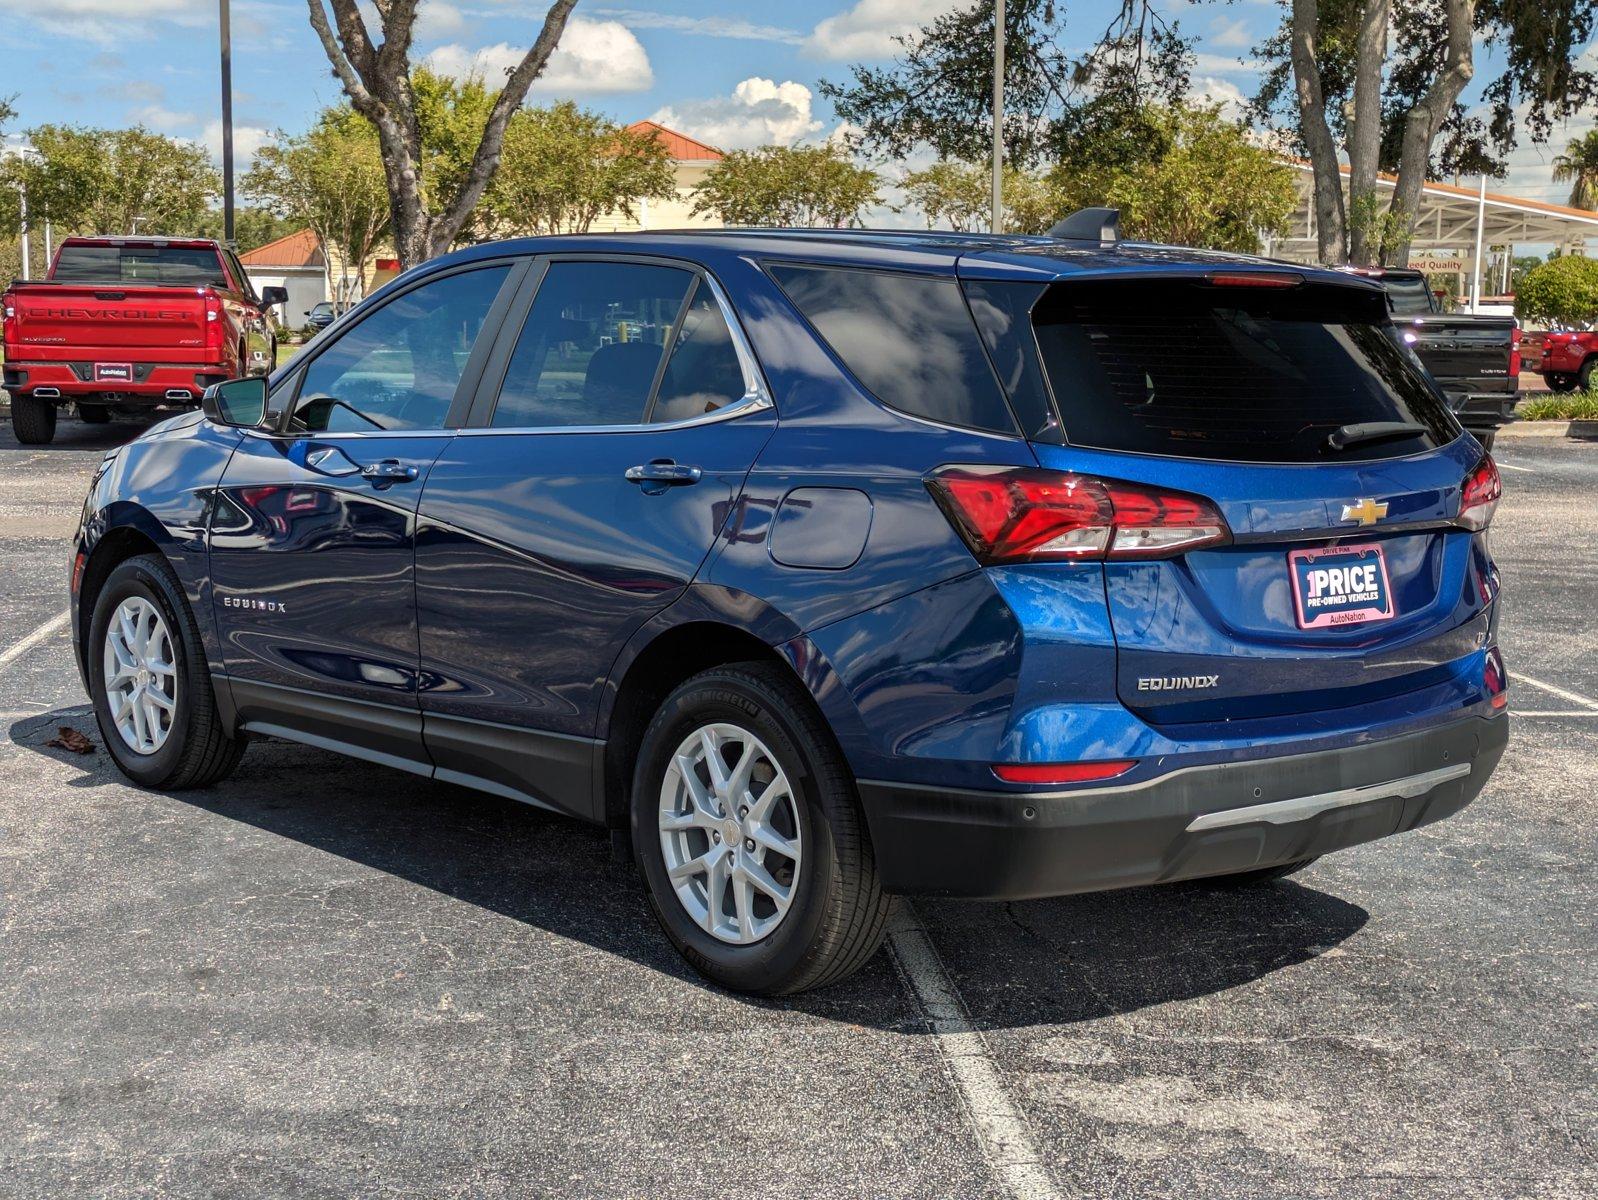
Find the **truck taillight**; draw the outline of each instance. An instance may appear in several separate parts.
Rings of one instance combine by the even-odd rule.
[[[1139,484],[1029,468],[950,466],[936,471],[926,480],[929,489],[976,558],[982,563],[1159,558],[1230,541],[1230,531],[1218,509],[1205,498]]]
[[[205,318],[206,322],[205,345],[213,361],[221,358],[224,342],[224,324],[222,320],[222,307],[220,299],[213,294],[207,293],[205,299]]]
[[[1497,503],[1502,493],[1501,475],[1492,458],[1488,455],[1484,457],[1463,483],[1458,524],[1472,530],[1485,530],[1490,523]]]
[[[1508,373],[1510,377],[1518,379],[1521,369],[1521,329],[1517,326],[1511,330],[1511,349]]]

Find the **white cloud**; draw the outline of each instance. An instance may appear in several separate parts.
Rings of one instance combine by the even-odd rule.
[[[1225,74],[1259,74],[1263,69],[1263,64],[1260,60],[1237,57],[1200,51],[1194,54],[1193,68],[1206,73]]]
[[[1258,40],[1250,30],[1248,22],[1243,18],[1230,18],[1218,13],[1210,24],[1210,32],[1204,40],[1207,45],[1221,49],[1246,49]]]
[[[240,174],[255,157],[261,148],[271,136],[271,132],[263,127],[252,125],[241,125],[236,123],[233,131],[234,150],[236,169]],[[205,124],[199,143],[206,148],[216,162],[220,163],[222,155],[222,127],[219,119]]]
[[[821,129],[823,124],[812,115],[812,93],[807,86],[790,80],[781,83],[754,76],[739,83],[731,95],[684,101],[658,109],[651,119],[724,149],[746,149],[767,144],[789,145]]]
[[[198,118],[191,113],[173,111],[158,104],[150,104],[134,110],[128,115],[134,122],[160,132],[169,133],[179,129],[192,128],[198,124]]]
[[[426,0],[418,8],[414,32],[414,39],[420,43],[431,43],[461,33],[465,28],[465,19],[460,9],[442,0]]]
[[[559,45],[532,90],[536,93],[562,95],[647,91],[655,79],[645,50],[628,27],[616,21],[596,21],[575,17],[569,22]],[[456,42],[436,48],[424,61],[434,70],[458,78],[479,77],[494,86],[501,85],[506,73],[519,63],[526,50],[500,43],[473,51]]]
[[[152,20],[166,20],[188,25],[197,24],[207,15],[189,0],[6,0],[7,28],[29,25],[40,31],[106,46],[116,45],[130,37],[148,35],[148,23]]]
[[[899,48],[895,38],[915,32],[931,23],[935,18],[960,6],[961,0],[857,0],[846,12],[821,20],[805,41],[806,51],[813,56],[831,59],[879,59],[893,56]]]
[[[1209,76],[1192,79],[1187,97],[1192,101],[1207,105],[1219,104],[1222,116],[1229,120],[1239,120],[1245,117],[1249,99],[1238,86],[1228,81]]]
[[[773,42],[783,44],[799,44],[805,40],[805,35],[798,31],[778,26],[765,25],[738,18],[716,16],[696,17],[628,8],[597,8],[590,10],[598,16],[616,18],[633,28],[659,29],[702,36]]]

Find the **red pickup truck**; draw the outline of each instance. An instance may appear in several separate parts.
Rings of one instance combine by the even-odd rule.
[[[1549,332],[1542,337],[1542,357],[1538,368],[1548,386],[1555,392],[1571,392],[1579,388],[1589,390],[1598,387],[1598,330]]]
[[[58,407],[72,401],[85,421],[108,421],[113,410],[197,405],[205,387],[228,378],[269,373],[275,362],[275,341],[268,315],[271,306],[288,300],[283,288],[267,287],[257,296],[235,253],[215,240],[148,237],[71,237],[62,242],[45,281],[14,281],[2,295],[4,363],[0,384],[10,393],[13,431],[20,443],[45,445],[54,438]]]

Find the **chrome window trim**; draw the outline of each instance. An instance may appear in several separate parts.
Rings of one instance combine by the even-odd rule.
[[[511,426],[497,427],[490,425],[460,427],[457,436],[633,433],[691,428],[741,417],[753,412],[776,408],[757,358],[725,291],[709,270],[699,263],[648,256],[570,254],[548,256],[549,262],[578,261],[636,262],[643,265],[670,265],[683,269],[708,285],[729,330],[745,382],[745,392],[742,397],[713,412],[677,421],[606,425]]]

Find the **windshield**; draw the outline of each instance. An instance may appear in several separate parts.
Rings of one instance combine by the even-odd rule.
[[[1375,296],[1350,294],[1344,288],[1307,286],[1283,290],[1165,281],[1101,281],[1055,285],[1034,308],[1034,327],[1045,370],[1069,444],[1105,449],[1181,457],[1262,462],[1305,462],[1392,457],[1448,444],[1459,432],[1445,402],[1393,336],[1391,321],[1376,320]],[[1348,443],[1330,436],[1346,425],[1409,423],[1419,428],[1404,436]]]
[[[1426,280],[1422,277],[1388,276],[1380,280],[1389,297],[1394,316],[1406,317],[1431,315],[1434,311],[1432,304],[1432,297]]]
[[[117,282],[227,287],[227,278],[219,254],[212,248],[149,245],[101,245],[68,243],[61,250],[51,279],[60,282]]]

